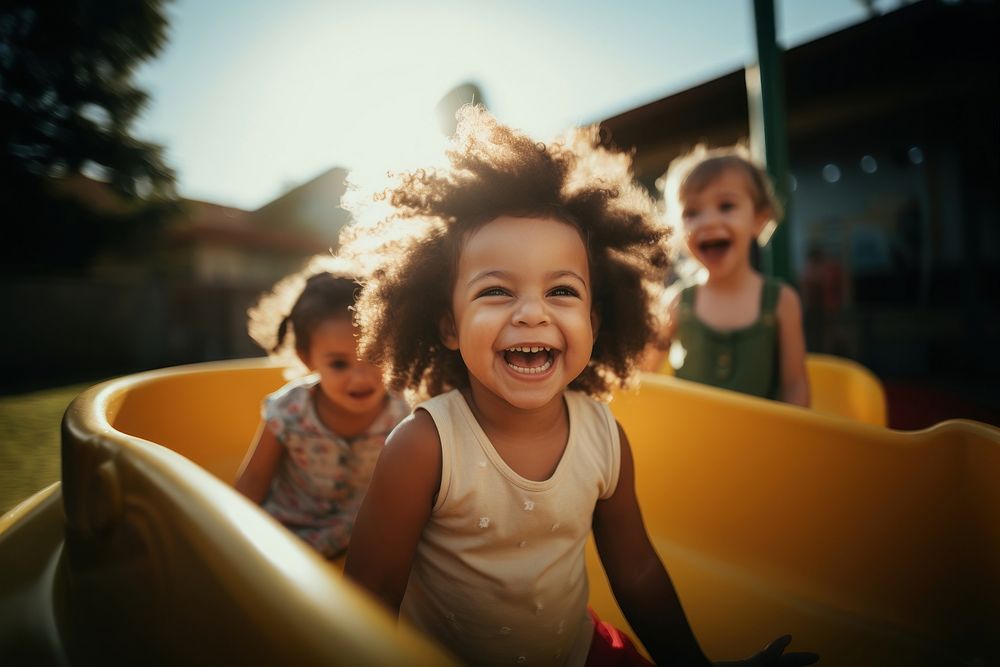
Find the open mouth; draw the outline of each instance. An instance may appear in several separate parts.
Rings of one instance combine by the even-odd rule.
[[[720,258],[725,255],[732,245],[731,239],[717,238],[719,239],[710,239],[699,242],[698,247],[700,254],[705,258],[711,260],[715,260]]]
[[[504,360],[509,368],[518,373],[529,375],[542,373],[546,371],[552,366],[556,352],[546,346],[516,346],[505,349],[503,353]]]
[[[375,390],[371,388],[367,388],[369,389],[353,391],[348,392],[350,397],[356,400],[362,400],[367,398],[374,394]]]

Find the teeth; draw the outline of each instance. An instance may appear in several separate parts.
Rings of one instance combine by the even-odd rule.
[[[532,375],[542,373],[548,370],[552,366],[553,360],[551,356],[541,365],[536,367],[524,367],[513,364],[508,361],[507,364],[511,369],[520,374]],[[515,346],[505,349],[509,352],[532,353],[537,353],[542,352],[551,353],[552,348],[548,346]]]
[[[543,365],[536,367],[529,368],[517,366],[508,362],[508,366],[515,371],[522,374],[536,374],[544,372],[550,368],[552,364],[552,359],[546,361]]]

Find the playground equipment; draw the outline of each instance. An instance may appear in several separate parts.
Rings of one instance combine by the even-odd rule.
[[[865,423],[880,426],[887,426],[887,404],[884,389],[878,378],[864,366],[854,361],[830,355],[808,354],[806,360],[806,369],[811,391],[811,409],[819,412],[846,417]]]
[[[876,426],[887,426],[887,403],[884,389],[879,379],[867,368],[852,360],[825,354],[809,354],[806,358],[806,369],[811,391],[810,409],[818,412],[845,417]],[[667,358],[657,370],[658,374],[673,376],[674,372]]]
[[[976,422],[950,421],[919,432],[899,432],[862,421],[725,392],[659,375],[645,375],[638,391],[621,392],[611,404],[634,448],[638,492],[648,530],[674,579],[695,632],[712,659],[745,657],[779,634],[793,633],[793,649],[818,651],[828,665],[987,665],[1000,659],[1000,430]],[[449,664],[445,651],[389,619],[373,601],[229,485],[256,427],[261,397],[282,384],[282,370],[259,359],[179,367],[128,376],[91,388],[74,401],[63,420],[63,479],[0,518],[0,657],[7,664]],[[588,555],[592,604],[602,617],[626,629],[591,545]]]

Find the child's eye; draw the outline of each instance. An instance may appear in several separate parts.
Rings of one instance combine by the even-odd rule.
[[[725,201],[720,204],[720,211],[727,212],[732,210],[735,208],[735,204],[731,202]]]
[[[558,286],[549,291],[549,296],[568,297],[579,297],[579,292],[575,288],[568,286]]]
[[[503,288],[499,287],[490,287],[481,291],[477,294],[477,298],[486,297],[507,296],[509,295],[508,291]]]
[[[691,219],[697,216],[699,210],[695,209],[686,209],[682,211],[682,219],[687,220]]]
[[[349,362],[345,360],[335,360],[330,363],[329,366],[332,370],[338,371],[342,371],[347,370],[350,366]]]

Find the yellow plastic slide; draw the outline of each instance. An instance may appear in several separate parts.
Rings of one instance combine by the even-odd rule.
[[[658,375],[645,375],[638,391],[619,394],[612,405],[635,451],[638,491],[649,533],[672,575],[697,636],[712,658],[744,657],[781,633],[792,632],[794,649],[819,651],[826,665],[1000,665],[1000,430],[975,422],[951,421],[920,432],[896,432],[870,423],[725,392]],[[63,424],[63,480],[0,518],[0,655],[28,664],[154,663],[447,665],[445,651],[391,621],[362,592],[229,486],[256,426],[261,396],[282,384],[281,369],[254,360],[180,367],[125,377],[88,390],[69,407]],[[625,627],[590,548],[591,602],[601,616]]]
[[[806,358],[806,369],[811,391],[811,409],[822,413],[836,415],[879,426],[887,426],[887,403],[884,389],[879,379],[867,368],[852,360],[825,354],[808,354]],[[673,376],[673,369],[665,358],[657,373]]]

